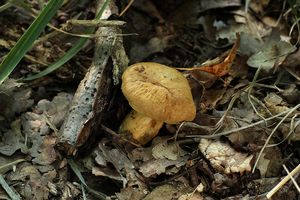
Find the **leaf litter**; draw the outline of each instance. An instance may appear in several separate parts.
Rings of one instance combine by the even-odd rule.
[[[6,189],[0,191],[1,197],[19,196],[25,199],[73,199],[77,198],[100,199],[252,199],[265,199],[297,199],[299,178],[299,140],[300,136],[299,117],[299,52],[297,43],[299,31],[292,26],[299,7],[290,7],[294,12],[288,12],[289,3],[266,1],[231,1],[164,1],[153,0],[129,3],[122,1],[116,6],[112,0],[106,11],[107,17],[112,13],[118,14],[125,9],[122,19],[127,23],[123,27],[99,28],[97,39],[90,41],[80,53],[56,73],[32,82],[21,82],[17,80],[28,73],[42,71],[45,66],[64,54],[75,41],[70,35],[55,32],[60,37],[50,37],[54,32],[49,30],[20,64],[15,73],[0,86],[0,169]],[[191,122],[163,125],[157,136],[145,145],[140,145],[127,133],[118,133],[119,126],[130,108],[120,89],[120,77],[129,60],[130,64],[145,61],[156,62],[180,69],[189,82],[197,111],[195,119]],[[80,113],[86,121],[71,120],[70,127],[80,127],[80,135],[69,134],[71,143],[67,145],[61,142],[62,123],[66,123],[66,116],[72,120],[74,111],[70,106],[80,80],[93,62],[103,70],[95,76],[96,86],[91,86],[91,92],[85,94],[85,89],[78,90],[75,95],[81,95],[87,102],[88,113]],[[22,32],[22,25],[31,23],[20,16],[13,18],[19,11],[17,6],[15,12],[2,11],[16,22],[16,27],[0,18],[8,31],[0,31],[1,56],[5,54]],[[77,14],[78,8],[69,1],[52,23],[62,25]],[[93,58],[93,48],[109,53]],[[38,8],[38,1],[27,3],[34,9]],[[94,12],[95,6],[90,4],[85,12]],[[273,9],[281,10],[282,14],[275,13]],[[291,172],[288,176],[284,165]],[[111,36],[107,38],[104,28]]]

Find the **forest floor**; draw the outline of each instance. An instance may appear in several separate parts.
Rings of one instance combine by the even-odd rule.
[[[92,20],[104,4],[105,0],[67,0],[63,5],[9,77],[0,86],[0,195],[0,199],[81,199],[160,200],[269,199],[299,199],[300,143],[300,73],[299,26],[300,6],[299,1],[267,0],[258,1],[180,0],[133,0],[109,1],[99,21]],[[154,62],[176,68],[188,81],[196,109],[195,120],[170,124],[164,123],[156,136],[148,137],[145,145],[125,131],[120,131],[120,125],[131,108],[121,89],[122,75],[127,66],[141,62]],[[45,5],[43,0],[1,2],[0,17],[0,57],[2,61]],[[69,52],[84,37],[85,43],[75,55],[55,71],[37,78],[32,75],[42,72]],[[85,32],[92,27],[94,32]]]

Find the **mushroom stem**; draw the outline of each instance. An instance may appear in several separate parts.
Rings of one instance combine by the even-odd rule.
[[[163,124],[163,122],[152,119],[134,110],[132,110],[125,118],[122,123],[120,127],[119,132],[128,132],[132,134],[132,137],[142,145],[144,145],[154,138],[158,133]]]

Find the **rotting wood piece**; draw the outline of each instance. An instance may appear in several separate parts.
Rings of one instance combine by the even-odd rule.
[[[112,78],[116,84],[118,79],[126,65],[127,67],[128,61],[123,46],[122,38],[120,37],[121,31],[119,27],[113,26],[111,27],[99,27],[96,33],[97,36],[95,46],[94,60],[84,78],[79,85],[73,99],[68,113],[60,130],[59,140],[59,144],[66,151],[68,155],[76,154],[77,148],[81,146],[85,143],[96,124],[101,123],[102,117],[106,112],[110,100],[109,97],[109,93],[112,86]],[[114,65],[114,70],[107,64],[110,57],[112,58]],[[111,9],[113,3],[112,1],[111,4],[107,9]],[[124,57],[118,61],[120,54]],[[109,75],[113,73],[113,76]],[[107,35],[112,35],[108,37]]]

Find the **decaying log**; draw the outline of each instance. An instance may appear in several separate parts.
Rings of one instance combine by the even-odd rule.
[[[113,84],[112,80],[116,85],[123,70],[128,64],[128,59],[124,51],[120,28],[116,26],[106,26],[104,27],[99,27],[96,32],[94,59],[84,78],[79,85],[73,99],[68,113],[60,130],[59,143],[69,155],[76,153],[76,149],[84,144],[92,131],[93,126],[97,123],[101,123],[102,115],[104,115],[110,100],[108,96]],[[105,13],[113,13],[116,9],[116,7],[111,0],[110,6],[107,7]],[[112,59],[114,67],[112,68],[108,63],[109,58]]]

